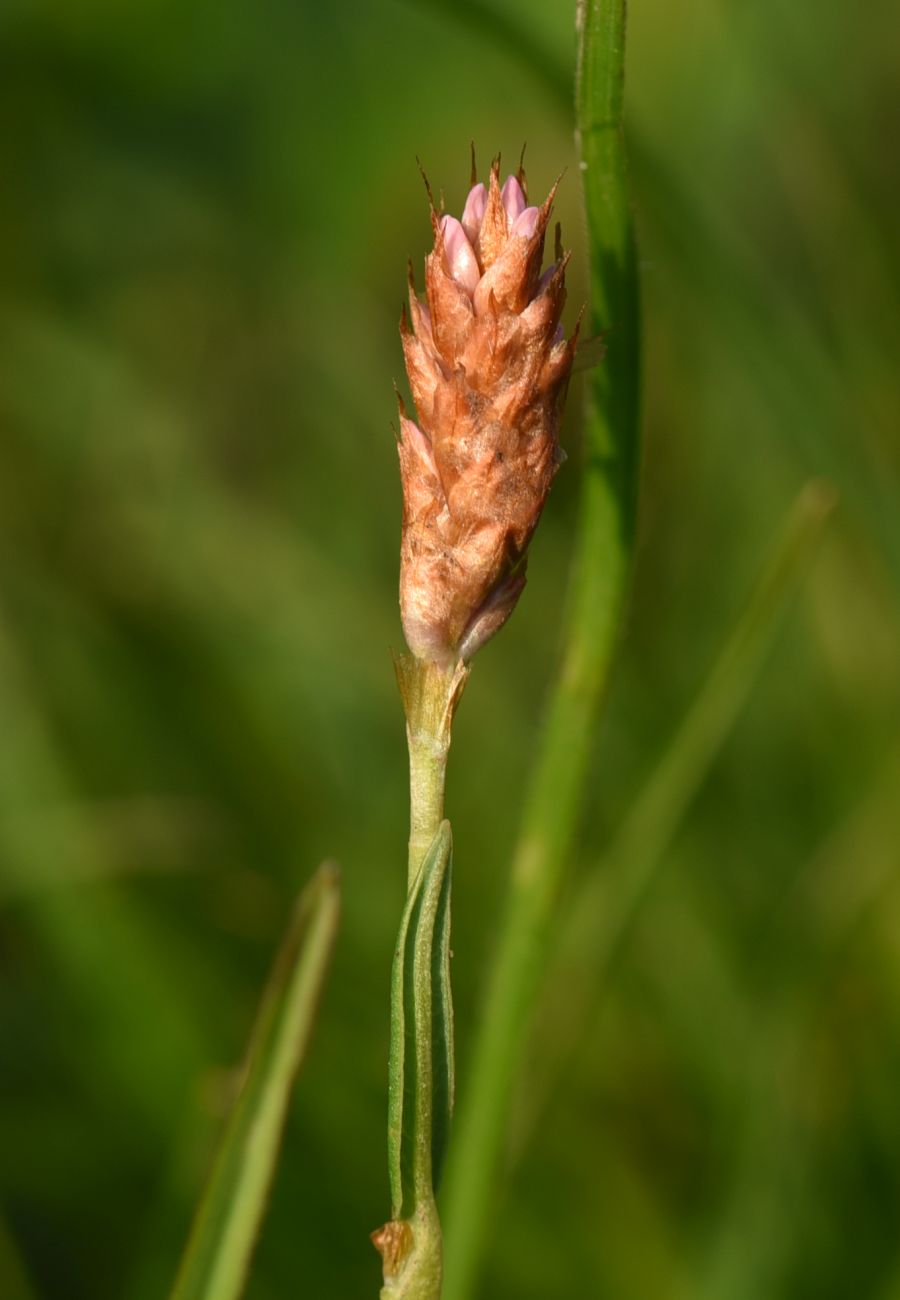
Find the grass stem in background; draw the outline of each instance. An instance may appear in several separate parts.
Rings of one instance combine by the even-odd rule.
[[[583,954],[589,952],[595,976],[588,985],[594,988],[611,964],[691,802],[734,723],[761,668],[786,609],[808,567],[836,501],[834,491],[824,482],[812,481],[801,490],[746,605],[688,713],[628,813],[606,856],[605,870],[592,872],[574,901],[569,920],[572,948]]]
[[[625,0],[592,0],[579,6],[577,121],[591,255],[591,330],[606,332],[607,356],[589,378],[582,501],[562,659],[526,803],[496,955],[448,1162],[444,1215],[447,1269],[445,1300],[468,1300],[476,1285],[506,1138],[508,1108],[545,962],[551,924],[582,801],[598,706],[608,679],[631,568],[638,457],[639,317],[636,259],[623,134]]]
[[[170,1300],[236,1300],[242,1293],[275,1170],[294,1080],[307,1047],[339,920],[339,889],[336,868],[325,864],[301,894],[294,917],[270,977],[251,1042],[244,1080],[224,1133],[206,1191],[199,1208]]]
[[[671,741],[632,804],[599,868],[592,871],[577,891],[566,916],[559,945],[560,961],[545,999],[548,1012],[538,1073],[529,1072],[529,1098],[521,1098],[526,1115],[516,1139],[521,1146],[524,1133],[532,1131],[555,1081],[560,1078],[584,1031],[618,954],[650,890],[682,821],[745,703],[785,615],[808,569],[836,500],[829,485],[812,480],[799,493],[750,596],[701,689]]]

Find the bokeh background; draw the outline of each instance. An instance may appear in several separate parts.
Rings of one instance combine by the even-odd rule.
[[[407,255],[420,265],[430,234],[416,153],[453,208],[466,192],[469,140],[514,162],[524,140],[536,191],[567,167],[558,209],[575,255],[569,321],[585,295],[584,240],[569,106],[574,48],[572,5],[531,0],[358,0],[342,6],[303,0],[5,0],[0,15],[0,1289],[3,1300],[157,1300],[166,1294],[275,946],[297,887],[325,855],[342,863],[345,900],[342,934],[248,1295],[254,1300],[375,1295],[380,1264],[366,1236],[388,1213],[384,1144],[388,966],[405,882],[406,754],[389,650],[402,644],[396,605],[399,492],[391,426]],[[602,989],[587,964],[572,973],[595,1007],[546,1096],[528,1095],[492,1240],[484,1296],[834,1300],[900,1297],[900,457],[898,430],[900,11],[892,1],[632,1],[628,101],[646,333],[644,453],[639,554],[631,609],[594,762],[572,881],[587,880],[703,682],[799,487],[813,475],[833,483],[842,503],[747,704],[685,817]],[[574,385],[564,438],[570,451],[534,547],[529,588],[510,627],[481,655],[458,720],[448,787],[456,840],[454,967],[462,1080],[524,789],[555,659],[578,491],[579,396]],[[552,1014],[541,1020],[534,1057],[552,1056]]]

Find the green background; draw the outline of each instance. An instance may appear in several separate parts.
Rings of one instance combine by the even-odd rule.
[[[261,985],[298,886],[326,855],[343,865],[343,931],[248,1293],[252,1300],[376,1295],[380,1265],[366,1235],[388,1216],[385,1140],[388,968],[405,885],[406,753],[390,652],[402,644],[396,597],[400,497],[391,423],[402,362],[396,328],[409,254],[420,268],[430,231],[416,153],[453,210],[466,194],[469,141],[514,163],[524,140],[535,194],[567,167],[557,208],[573,255],[568,322],[585,296],[584,235],[570,113],[574,18],[568,3],[250,0],[7,0],[0,11],[0,1289],[3,1300],[157,1300],[166,1294],[239,1063]],[[670,849],[574,1051],[559,1049],[564,1008],[596,983],[588,963],[553,978],[514,1112],[507,1189],[492,1230],[484,1296],[682,1300],[898,1300],[900,1288],[900,447],[898,435],[900,12],[891,0],[631,2],[627,97],[645,320],[644,440],[640,535],[633,598],[594,762],[572,879],[587,878],[705,677],[799,486],[816,475],[837,487],[841,507],[762,675]],[[573,383],[564,435],[568,451],[532,552],[529,587],[510,626],[479,656],[457,723],[448,786],[456,844],[454,962],[461,1081],[557,641],[577,501],[580,381]]]

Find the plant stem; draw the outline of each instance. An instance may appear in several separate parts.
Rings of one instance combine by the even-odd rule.
[[[443,820],[445,773],[455,710],[469,672],[461,662],[446,669],[408,656],[397,660],[397,675],[406,714],[410,765],[410,832],[407,900],[396,950],[392,980],[390,1086],[388,1142],[392,1197],[392,1220],[372,1236],[384,1264],[383,1300],[440,1300],[443,1268],[443,1245],[434,1192],[446,1139],[453,1094],[453,1036],[449,978],[449,903],[451,840],[449,824]]]
[[[396,661],[397,676],[406,715],[410,776],[410,828],[408,874],[408,891],[413,883],[443,819],[446,764],[451,738],[453,717],[468,676],[468,670],[459,662],[446,669],[411,656],[404,656]]]
[[[596,712],[608,678],[631,568],[638,459],[639,314],[635,251],[623,136],[624,0],[583,0],[578,9],[579,54],[577,100],[578,133],[591,249],[592,329],[606,333],[607,357],[590,379],[582,504],[562,662],[527,800],[496,957],[473,1053],[470,1079],[449,1152],[445,1207],[447,1270],[446,1300],[470,1300],[485,1247],[506,1135],[508,1108],[544,966],[558,894],[581,807]]]
[[[814,479],[799,492],[752,592],[684,718],[636,796],[599,863],[592,868],[573,893],[560,924],[556,958],[546,984],[540,1016],[541,1055],[529,1075],[529,1090],[518,1106],[515,1144],[520,1150],[540,1124],[549,1099],[572,1065],[579,1044],[590,1037],[592,1022],[619,955],[668,858],[671,845],[695,797],[745,705],[783,621],[805,578],[836,502],[834,491],[825,483]]]

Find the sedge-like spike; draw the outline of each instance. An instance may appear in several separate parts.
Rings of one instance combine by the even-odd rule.
[[[560,460],[558,432],[576,341],[566,341],[560,325],[568,260],[557,225],[555,263],[542,275],[544,242],[558,180],[541,206],[528,205],[523,164],[501,184],[499,155],[492,162],[487,186],[474,179],[460,219],[431,210],[435,246],[426,259],[426,298],[420,302],[410,278],[410,313],[401,329],[406,366],[417,419],[401,418],[400,460],[404,502],[401,553],[401,612],[407,642],[415,657],[444,666],[470,658],[507,620],[524,588],[527,552]]]

